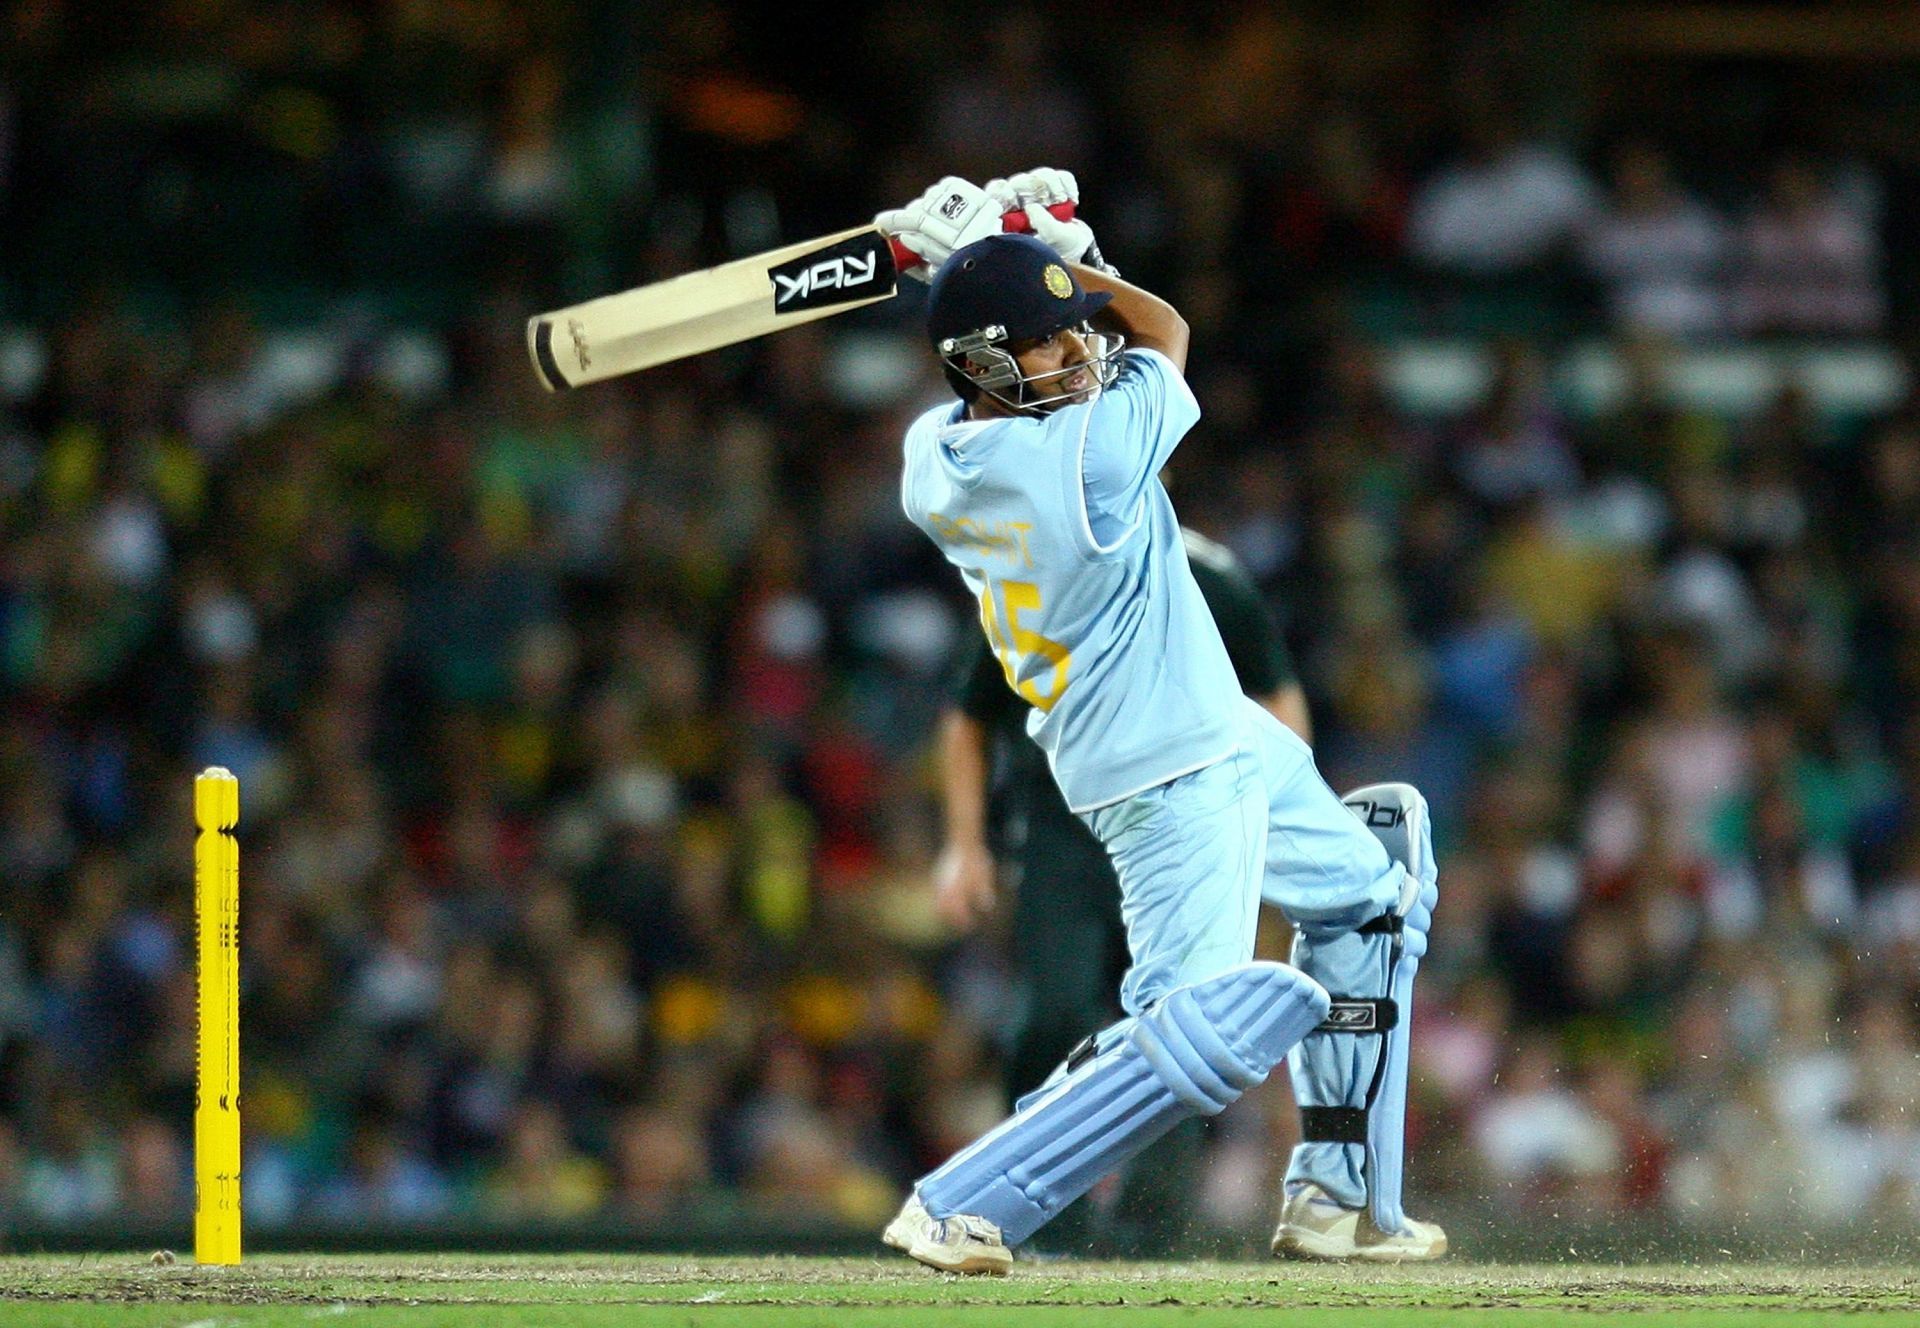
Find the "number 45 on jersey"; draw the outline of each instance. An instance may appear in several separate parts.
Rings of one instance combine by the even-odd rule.
[[[1021,619],[1022,612],[1038,613],[1042,608],[1041,592],[1034,583],[1010,580],[997,583],[989,579],[985,582],[980,597],[981,618],[990,644],[1000,662],[1009,684],[1026,702],[1044,712],[1050,711],[1067,689],[1072,654],[1066,647],[1023,626]],[[1053,676],[1050,690],[1042,694],[1031,671],[1036,657],[1051,666]]]

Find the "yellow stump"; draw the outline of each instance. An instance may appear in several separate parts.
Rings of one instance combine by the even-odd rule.
[[[241,1149],[238,998],[239,972],[238,780],[226,769],[212,766],[195,780],[195,905],[198,942],[198,1046],[195,1121],[195,1258],[202,1264],[238,1264],[241,1260]]]

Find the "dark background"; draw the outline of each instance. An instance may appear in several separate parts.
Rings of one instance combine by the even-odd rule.
[[[857,223],[945,174],[1071,168],[1110,259],[1188,314],[1203,420],[1170,474],[1182,518],[1237,550],[1269,595],[1303,670],[1331,783],[1411,779],[1434,803],[1443,889],[1416,1025],[1411,1181],[1419,1210],[1535,1232],[1795,1231],[1799,1249],[1911,1240],[1920,1198],[1920,728],[1920,436],[1910,394],[1920,147],[1920,19],[1909,5],[1307,4],[776,7],[462,0],[105,6],[10,0],[0,10],[0,1205],[16,1243],[186,1226],[192,1093],[191,773],[218,762],[242,780],[248,1218],[260,1239],[401,1225],[423,1241],[591,1222],[595,1240],[865,1239],[913,1176],[997,1117],[999,1036],[1018,997],[997,938],[946,935],[927,897],[938,828],[929,745],[945,660],[972,627],[949,574],[896,508],[898,434],[942,389],[916,339],[916,297],[560,398],[538,392],[520,338],[534,311]],[[1197,1239],[1255,1240],[1272,1217],[1291,1107],[1271,1089],[1213,1128]]]

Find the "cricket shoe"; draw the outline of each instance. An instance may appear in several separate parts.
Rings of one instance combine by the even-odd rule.
[[[1444,1231],[1436,1224],[1406,1218],[1406,1230],[1395,1234],[1379,1230],[1367,1209],[1351,1209],[1338,1204],[1317,1185],[1307,1184],[1287,1197],[1271,1246],[1275,1254],[1292,1258],[1339,1261],[1406,1262],[1436,1260],[1446,1253],[1448,1246]]]
[[[882,1237],[884,1243],[935,1269],[954,1273],[1003,1275],[1010,1270],[1014,1258],[998,1226],[989,1220],[971,1215],[957,1215],[942,1219],[931,1216],[916,1193],[911,1194],[897,1216],[885,1227]]]

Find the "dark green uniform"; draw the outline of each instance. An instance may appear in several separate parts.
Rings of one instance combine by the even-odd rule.
[[[1013,945],[1023,1002],[1007,1071],[1010,1098],[1041,1083],[1082,1038],[1120,1017],[1115,998],[1128,958],[1116,877],[1102,845],[1067,808],[1038,745],[1026,737],[1027,705],[1008,685],[999,660],[983,638],[957,676],[954,703],[993,734],[991,812],[1002,876],[1014,892]],[[1276,624],[1250,577],[1221,545],[1185,531],[1190,567],[1219,629],[1243,691],[1262,699],[1295,679],[1294,669]],[[1178,1128],[1134,1163],[1116,1215],[1115,1252],[1148,1253],[1163,1250],[1189,1226],[1201,1121]],[[1088,1224],[1085,1204],[1080,1202],[1049,1226],[1050,1243],[1063,1246],[1082,1243]]]

